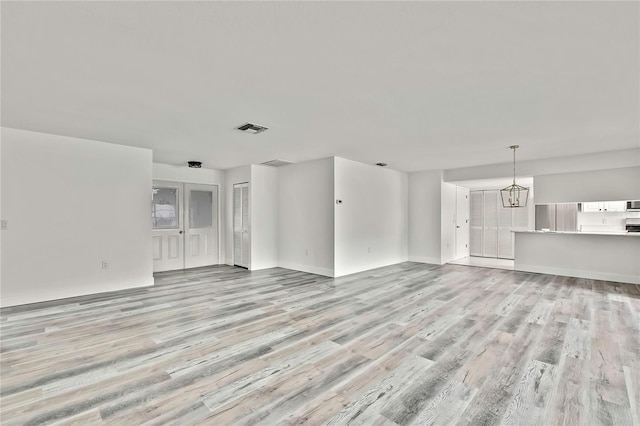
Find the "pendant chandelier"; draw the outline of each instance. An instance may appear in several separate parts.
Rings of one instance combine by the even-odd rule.
[[[527,204],[529,188],[524,187],[516,184],[516,174],[515,167],[516,161],[515,156],[515,152],[519,145],[513,145],[508,148],[513,149],[513,184],[500,190],[503,207],[510,208],[525,207]]]

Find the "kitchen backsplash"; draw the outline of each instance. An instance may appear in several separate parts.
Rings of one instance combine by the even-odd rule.
[[[640,218],[640,212],[578,212],[577,223],[578,230],[583,232],[614,231],[625,231],[625,218]]]

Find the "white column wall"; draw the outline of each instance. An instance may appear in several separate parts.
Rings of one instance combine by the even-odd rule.
[[[264,165],[251,165],[250,193],[251,235],[251,270],[270,268],[278,266],[278,168]]]
[[[278,169],[278,262],[281,267],[329,276],[334,276],[334,183],[334,162],[333,157],[283,166]]]
[[[408,256],[410,261],[437,264],[442,264],[441,249],[441,214],[442,170],[417,172],[409,174],[409,219]]]
[[[335,277],[406,261],[408,257],[407,247],[408,235],[408,174],[371,165],[335,157],[335,198],[342,200],[342,204],[334,204],[335,214]]]

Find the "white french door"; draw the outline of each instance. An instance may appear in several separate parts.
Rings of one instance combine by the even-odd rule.
[[[154,272],[173,270],[219,264],[218,237],[218,187],[214,185],[207,185],[185,184],[176,182],[154,181],[152,195],[152,204],[151,208],[153,229],[152,231]]]
[[[184,184],[185,198],[185,245],[184,268],[190,268],[211,265],[219,263],[217,215],[218,207],[218,186],[210,185]]]
[[[180,269],[184,268],[183,206],[183,183],[156,181],[153,186],[151,211],[153,228],[152,232],[154,272]]]
[[[249,194],[249,183],[233,184],[233,206],[234,256],[234,265],[249,268],[250,262],[250,253]]]

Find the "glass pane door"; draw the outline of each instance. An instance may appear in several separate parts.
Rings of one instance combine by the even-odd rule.
[[[190,194],[189,215],[191,228],[209,228],[213,226],[213,220],[214,216],[213,207],[213,191],[191,190]]]
[[[179,207],[178,198],[179,194],[177,188],[171,188],[153,187],[152,210],[152,217],[153,229],[177,229],[179,226]]]

